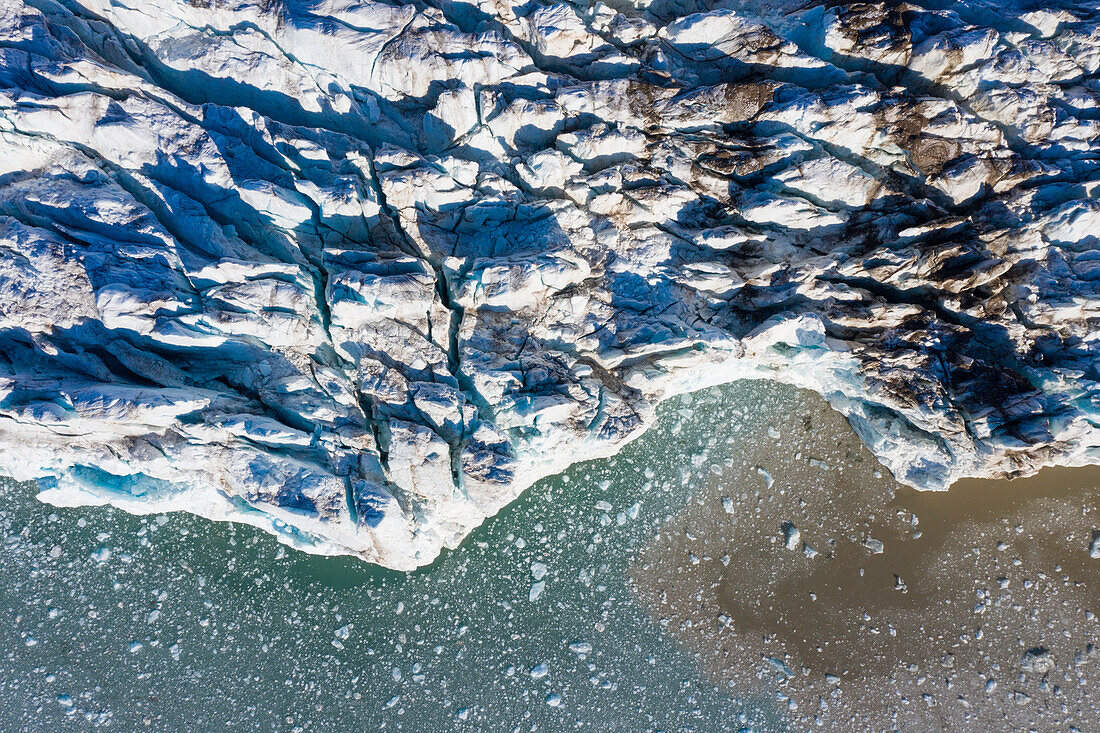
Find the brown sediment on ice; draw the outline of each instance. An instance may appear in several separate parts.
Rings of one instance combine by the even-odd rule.
[[[1100,468],[1048,469],[1024,480],[964,480],[947,492],[919,492],[897,484],[857,439],[848,424],[815,394],[762,385],[761,390],[789,392],[790,410],[768,409],[758,419],[733,417],[727,456],[708,455],[722,466],[680,514],[668,521],[632,565],[632,583],[638,598],[667,632],[694,653],[712,679],[737,688],[774,686],[796,723],[813,724],[815,716],[826,728],[927,730],[1056,729],[1098,730],[1100,660],[1092,651],[1099,627],[1092,612],[1100,612],[1100,559],[1089,556],[1094,530],[1100,528]]]

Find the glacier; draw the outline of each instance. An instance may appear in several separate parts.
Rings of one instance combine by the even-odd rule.
[[[777,379],[822,393],[898,480],[921,489],[943,489],[962,476],[1023,476],[1048,465],[1100,464],[1100,11],[1093,3],[1004,1],[835,2],[658,0],[517,4],[483,0],[142,0],[10,0],[0,13],[0,473],[38,482],[41,500],[64,506],[110,504],[137,513],[180,511],[259,526],[295,547],[409,570],[429,563],[539,479],[578,461],[610,456],[653,423],[656,405],[666,397],[740,379]]]

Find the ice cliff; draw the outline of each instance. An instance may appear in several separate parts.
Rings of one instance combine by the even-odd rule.
[[[1100,199],[1100,14],[1095,3],[1002,1],[874,3],[659,0],[520,4],[488,0],[139,0],[8,0],[0,15],[0,472],[39,481],[43,500],[64,505],[108,503],[136,512],[179,510],[258,525],[311,552],[351,554],[398,569],[426,564],[538,479],[576,461],[612,454],[651,423],[657,402],[673,394],[748,376],[789,381],[821,392],[899,479],[920,488],[941,489],[960,476],[1028,474],[1047,464],[1100,463]]]

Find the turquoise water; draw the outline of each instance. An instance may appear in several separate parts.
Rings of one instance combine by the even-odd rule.
[[[692,395],[663,406],[660,424],[613,459],[578,464],[564,475],[545,480],[430,567],[405,575],[349,559],[308,556],[248,527],[212,523],[186,515],[135,517],[110,508],[57,509],[38,503],[32,486],[3,480],[0,519],[4,540],[0,564],[0,650],[0,730],[58,731],[106,727],[117,730],[456,731],[708,731],[777,729],[770,698],[740,699],[700,677],[698,661],[676,646],[635,602],[626,580],[629,562],[669,517],[679,511],[729,445],[720,430],[732,404],[759,401],[754,382]]]

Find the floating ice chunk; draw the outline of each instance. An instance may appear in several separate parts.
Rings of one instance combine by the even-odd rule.
[[[774,479],[768,471],[762,467],[757,466],[755,470],[765,481],[765,488],[770,489],[774,484]]]
[[[727,514],[733,514],[735,507],[734,501],[729,496],[723,496],[721,500],[723,509]]]
[[[535,581],[541,581],[547,572],[547,564],[540,562],[536,562],[531,564],[531,574]]]
[[[819,552],[808,544],[803,543],[803,552],[804,556],[811,559],[818,556]]]
[[[530,676],[535,679],[540,679],[546,676],[549,672],[549,665],[545,662],[541,662],[530,669]]]
[[[541,595],[545,589],[545,581],[540,581],[533,584],[532,585],[529,592],[529,602],[535,602]]]
[[[788,550],[794,550],[798,548],[801,536],[800,530],[792,523],[788,521],[783,523],[782,529],[785,545]]]
[[[766,662],[775,670],[786,677],[794,677],[794,673],[784,661],[776,657],[766,657]]]
[[[591,652],[593,647],[589,642],[583,641],[577,641],[570,643],[568,648],[572,651],[578,654],[586,654]]]
[[[884,550],[884,544],[879,540],[872,537],[866,537],[861,541],[862,546],[874,554],[882,554]]]
[[[552,707],[557,707],[561,705],[562,699],[558,694],[554,693],[549,693],[546,698],[546,704]]]
[[[1045,647],[1039,646],[1030,649],[1025,652],[1021,661],[1021,668],[1026,672],[1042,675],[1051,671],[1055,665],[1053,657],[1050,651]]]
[[[1094,530],[1092,535],[1092,539],[1090,543],[1089,550],[1090,557],[1096,559],[1100,559],[1100,531]]]

